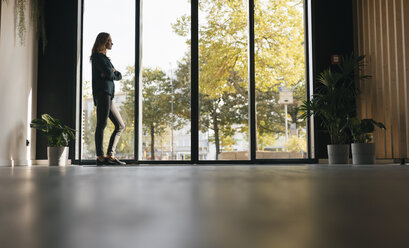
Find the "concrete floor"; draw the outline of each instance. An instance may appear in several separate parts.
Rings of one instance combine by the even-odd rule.
[[[159,166],[107,167],[47,167],[43,166],[23,167],[0,167],[0,247],[48,247],[103,248],[107,247],[180,248],[210,248],[229,247],[246,248],[359,247],[409,247],[409,166],[350,166],[307,165],[303,166]]]

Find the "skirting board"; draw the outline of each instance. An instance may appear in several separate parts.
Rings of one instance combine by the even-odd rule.
[[[24,166],[39,165],[44,165],[48,166],[48,160],[0,160],[0,167],[20,166]],[[68,165],[71,165],[71,160],[68,160]]]
[[[48,160],[46,159],[42,160],[32,160],[32,165],[44,165],[48,166]],[[71,165],[71,161],[69,158],[67,164],[70,165]]]
[[[375,162],[375,164],[396,164],[393,159],[376,159]],[[320,164],[328,164],[328,159],[319,159],[318,162]],[[352,164],[352,159],[349,159],[349,164]]]
[[[0,160],[0,165],[1,167],[18,166],[27,166],[31,164],[31,160]]]

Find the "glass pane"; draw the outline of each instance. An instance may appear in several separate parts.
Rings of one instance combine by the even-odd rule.
[[[306,98],[305,65],[303,1],[299,0],[255,0],[255,49],[256,93],[257,147],[256,159],[276,159],[307,158],[307,141],[306,122],[300,119],[301,113],[296,109]]]
[[[143,2],[142,17],[142,75],[140,84],[140,94],[139,98],[140,104],[139,133],[140,141],[139,160],[190,160],[191,156],[190,93],[190,4],[188,0],[150,0]]]
[[[134,159],[134,90],[135,32],[135,0],[121,0],[113,2],[109,0],[84,0],[83,38],[82,93],[82,112],[83,116],[82,123],[82,159],[96,159],[94,135],[96,123],[96,110],[93,103],[91,82],[92,76],[90,58],[92,47],[99,32],[106,32],[110,34],[114,44],[112,50],[107,50],[107,55],[111,60],[116,69],[122,73],[123,77],[122,81],[115,81],[115,95],[114,100],[124,121],[126,128],[122,134],[116,149],[115,156],[121,159]],[[104,149],[106,150],[108,146],[109,138],[114,128],[109,120],[104,135]],[[121,17],[119,19],[115,13],[120,13]]]
[[[248,120],[248,55],[247,51],[248,37],[248,0],[225,1],[219,0],[200,0],[199,5],[199,98],[200,111],[199,124],[199,160],[249,160]]]

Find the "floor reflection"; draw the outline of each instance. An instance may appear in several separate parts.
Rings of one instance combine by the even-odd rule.
[[[248,247],[398,247],[408,244],[406,233],[409,229],[407,222],[409,202],[406,196],[409,168],[393,166],[352,167],[304,166],[171,166],[104,168],[82,167],[33,167],[0,168],[0,236],[3,247],[162,247],[170,248]]]

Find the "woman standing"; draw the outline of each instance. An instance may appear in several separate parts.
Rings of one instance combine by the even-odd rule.
[[[121,134],[125,127],[123,120],[113,101],[115,90],[114,80],[121,80],[122,76],[120,72],[116,71],[110,60],[106,55],[106,50],[111,50],[113,45],[112,40],[109,34],[103,32],[98,34],[92,49],[91,59],[92,65],[92,92],[97,115],[97,121],[95,133],[95,141],[97,158],[96,163],[98,165],[121,165],[126,164],[114,157],[114,153]],[[111,120],[115,127],[110,139],[106,157],[104,156],[103,147],[103,137],[108,118]]]

